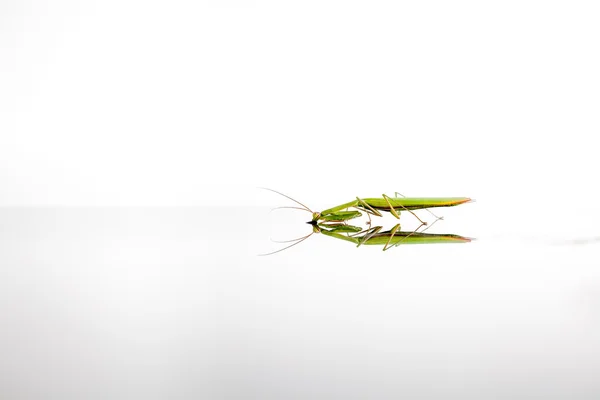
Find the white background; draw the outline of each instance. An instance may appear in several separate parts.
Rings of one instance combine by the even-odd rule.
[[[374,2],[173,2],[61,2],[2,2],[0,26],[0,159],[1,205],[118,205],[241,204],[247,197],[231,198],[241,185],[264,186],[300,194],[307,201],[324,192],[338,197],[375,195],[396,190],[412,195],[460,195],[506,201],[521,196],[527,204],[588,199],[597,193],[591,177],[596,170],[600,69],[598,9],[594,2]]]
[[[386,2],[84,1],[5,1],[0,4],[0,170],[2,314],[11,327],[0,338],[4,353],[0,391],[13,398],[133,398],[137,397],[288,398],[342,397],[509,398],[531,395],[561,398],[598,398],[600,287],[597,194],[600,72],[600,7],[594,2]],[[479,242],[460,246],[414,246],[383,253],[316,236],[290,251],[264,259],[254,255],[277,248],[267,237],[283,239],[307,233],[304,214],[267,214],[266,206],[290,205],[285,199],[255,187],[279,189],[318,211],[352,199],[399,191],[408,196],[470,196],[478,201],[446,212],[441,231],[477,237]]]

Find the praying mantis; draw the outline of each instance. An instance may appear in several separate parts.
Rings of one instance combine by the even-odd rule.
[[[315,233],[322,233],[327,236],[352,242],[358,245],[384,245],[383,251],[400,244],[467,242],[472,240],[458,235],[444,234],[428,234],[421,232],[417,232],[418,228],[429,224],[420,219],[412,210],[454,206],[473,201],[466,197],[451,197],[437,198],[431,197],[417,198],[397,197],[393,198],[383,194],[381,198],[361,198],[318,212],[313,211],[305,205],[286,195],[272,189],[262,188],[276,193],[293,201],[302,207],[276,207],[280,208],[290,208],[308,211],[312,214],[312,219],[306,223],[313,225],[313,232],[303,237],[280,243],[296,242],[275,252],[260,255],[270,255],[287,249],[304,241]],[[348,224],[348,221],[362,216],[361,210],[366,213],[371,225],[371,215],[381,217],[383,212],[389,212],[399,220],[401,210],[409,212],[422,223],[414,232],[399,232],[400,224],[396,224],[391,230],[381,232],[382,226],[376,226],[365,230]],[[442,218],[436,217],[436,222]],[[356,210],[348,210],[352,207]]]
[[[392,198],[383,193],[382,198],[368,198],[362,199],[358,197],[353,201],[319,212],[313,212],[313,217],[312,222],[327,221],[346,221],[350,219],[356,218],[362,215],[359,211],[340,211],[352,207],[364,210],[368,214],[382,216],[381,211],[390,212],[395,218],[399,219],[398,208],[407,211],[414,215],[422,224],[428,225],[411,211],[418,209],[427,209],[437,207],[447,207],[459,205],[471,201],[471,198],[461,197],[439,198],[405,198],[407,197],[399,198],[398,197]]]

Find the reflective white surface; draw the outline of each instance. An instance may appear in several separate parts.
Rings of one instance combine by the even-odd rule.
[[[374,398],[529,398],[596,398],[600,392],[597,374],[600,368],[600,271],[597,260],[598,244],[525,243],[483,237],[470,244],[403,246],[384,252],[316,235],[288,251],[264,258],[255,255],[274,246],[267,241],[269,234],[287,234],[294,230],[309,231],[304,213],[269,214],[265,208],[5,208],[0,211],[1,316],[0,344],[3,398]],[[461,206],[465,226],[480,212],[481,204]],[[459,217],[459,208],[445,212],[446,219]]]

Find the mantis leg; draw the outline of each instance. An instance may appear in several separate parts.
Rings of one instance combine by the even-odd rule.
[[[390,197],[389,197],[383,193],[382,196],[386,201],[390,207],[390,211],[397,219],[401,219],[400,218],[398,214],[393,206],[390,201]],[[403,209],[409,212],[419,220],[423,225],[427,225],[427,223],[423,221],[412,211],[403,206],[401,206]]]
[[[395,246],[389,246],[390,243],[393,237],[397,231],[400,227],[400,224],[396,224],[392,229],[390,232],[390,235],[383,249],[383,251],[385,251],[389,248],[393,247]]]
[[[341,211],[342,210],[347,209],[351,207],[355,207],[358,203],[355,199],[354,201],[346,203],[343,204],[320,212],[320,215],[324,216]]]
[[[370,238],[381,230],[383,228],[380,226],[375,226],[377,227],[370,228],[364,231],[362,231],[366,234],[358,240],[357,248]]]
[[[398,246],[405,240],[409,237],[418,232],[419,229],[423,226],[424,226],[422,223],[421,225],[408,235],[406,236],[401,240],[396,243],[392,246],[389,247],[394,247]],[[425,228],[424,231],[428,229],[429,227],[428,225],[428,228]],[[436,221],[431,225],[435,224]],[[386,250],[386,248],[383,249]],[[390,239],[391,241],[391,238]]]
[[[438,220],[443,220],[443,217],[439,217],[435,214],[429,209],[426,209],[432,216],[436,218],[436,222]],[[395,198],[398,198],[398,194],[399,195],[402,197],[407,197],[398,192],[395,192]]]
[[[368,215],[370,213],[369,210],[373,213],[371,214],[381,217],[382,215],[380,212],[373,208],[368,204],[364,201],[358,197],[357,196],[357,201],[363,206],[365,211]]]

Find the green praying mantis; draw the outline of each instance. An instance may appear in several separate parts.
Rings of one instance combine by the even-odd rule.
[[[469,197],[449,197],[441,198],[429,197],[419,198],[397,197],[398,193],[393,198],[383,194],[381,198],[361,198],[318,212],[313,211],[305,205],[282,193],[268,188],[261,188],[274,192],[291,200],[302,207],[277,207],[277,209],[284,208],[290,208],[304,210],[312,214],[312,219],[306,223],[313,225],[313,232],[303,237],[279,243],[295,242],[282,249],[262,255],[271,255],[287,249],[300,243],[316,233],[321,233],[327,236],[351,242],[358,246],[365,245],[383,245],[383,251],[401,244],[447,243],[468,242],[472,239],[457,235],[449,234],[428,234],[417,230],[429,224],[420,219],[412,210],[455,206],[472,201]],[[415,231],[409,232],[400,231],[400,224],[396,224],[391,230],[381,232],[382,226],[371,227],[363,230],[359,227],[347,224],[349,221],[362,216],[362,212],[366,213],[369,219],[368,225],[371,226],[371,216],[381,217],[383,211],[392,214],[395,218],[400,219],[400,211],[407,211],[417,218],[421,224]],[[436,222],[441,219],[433,214],[436,218]]]

